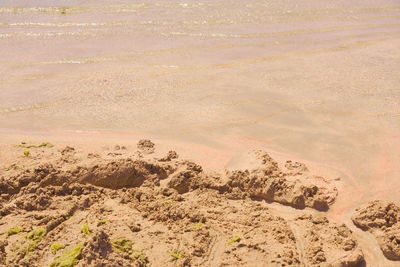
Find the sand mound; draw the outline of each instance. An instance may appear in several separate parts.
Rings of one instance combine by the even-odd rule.
[[[400,208],[393,203],[384,201],[374,201],[369,203],[364,207],[357,209],[352,219],[355,225],[365,231],[371,232],[376,238],[385,257],[391,260],[400,260]]]
[[[109,188],[117,189],[125,187],[136,187],[140,186],[145,182],[149,183],[156,182],[167,177],[167,169],[159,165],[147,161],[127,159],[122,159],[120,160],[92,166],[88,168],[78,168],[71,175],[78,178],[77,182],[84,183],[89,183],[98,186]]]
[[[310,207],[320,210],[327,210],[338,194],[335,186],[322,177],[312,176],[303,164],[297,163],[287,162],[284,168],[280,168],[277,162],[272,159],[266,152],[260,151],[252,151],[249,156],[249,162],[250,168],[239,170],[227,171],[223,174],[203,174],[201,167],[193,163],[188,164],[185,169],[180,171],[172,176],[169,185],[180,193],[185,193],[191,190],[202,188],[217,189],[220,193],[224,193],[230,198],[239,199],[247,197],[279,203],[302,209],[306,207]]]
[[[88,163],[80,165],[78,160],[71,157],[65,157],[75,150],[68,147],[61,151],[61,157],[52,164],[43,164],[31,170],[29,169],[22,173],[6,178],[2,177],[0,181],[0,193],[5,195],[16,194],[28,185],[42,188],[51,185],[60,185],[74,183],[89,184],[106,188],[117,189],[144,186],[160,186],[160,181],[166,180],[166,186],[175,190],[180,194],[199,189],[214,189],[230,198],[241,199],[247,197],[279,203],[302,209],[306,207],[310,207],[320,210],[326,210],[336,197],[337,191],[335,186],[322,177],[311,175],[305,167],[299,163],[286,163],[284,168],[279,168],[278,164],[266,153],[262,151],[254,151],[249,155],[255,159],[250,169],[227,171],[223,174],[217,173],[205,173],[200,165],[186,160],[178,160],[177,152],[171,151],[164,157],[158,160],[153,158],[144,159],[140,156],[106,160],[95,157]],[[64,170],[67,162],[72,163],[69,169]]]
[[[315,265],[319,266],[327,264],[327,266],[360,266],[364,261],[364,256],[356,241],[353,237],[352,232],[345,224],[339,225],[329,222],[326,217],[320,216],[303,215],[296,218],[295,224],[295,228],[299,233],[298,239],[303,249],[305,257],[304,261],[306,266],[310,266]]]
[[[42,164],[44,157],[31,158],[30,168],[12,168],[1,173],[0,231],[4,233],[0,239],[0,263],[9,266],[187,266],[260,266],[357,266],[363,262],[363,255],[350,230],[345,226],[329,222],[325,217],[311,216],[308,210],[300,211],[304,214],[295,218],[279,216],[270,211],[267,202],[275,202],[301,209],[308,207],[320,210],[327,209],[336,197],[337,190],[327,179],[311,175],[303,164],[289,161],[281,165],[263,151],[251,152],[249,167],[237,170],[227,170],[223,173],[208,172],[194,162],[178,159],[177,153],[173,151],[160,158],[152,158],[139,150],[133,153],[120,149],[115,153],[80,155],[79,149],[66,148],[49,153],[54,157],[45,157],[48,163]]]

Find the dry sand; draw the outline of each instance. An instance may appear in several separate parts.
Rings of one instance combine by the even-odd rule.
[[[375,202],[369,207],[356,211],[353,218],[354,224],[363,230],[370,230],[382,251],[371,255],[369,250],[363,252],[363,238],[353,231],[354,225],[347,223],[338,223],[326,217],[340,192],[340,179],[312,174],[305,164],[291,160],[277,161],[262,150],[252,150],[238,158],[237,163],[220,172],[207,170],[193,161],[184,159],[175,151],[158,150],[156,145],[150,140],[140,140],[135,146],[120,143],[91,150],[86,147],[73,147],[48,143],[23,143],[15,145],[2,145],[2,151],[8,151],[1,166],[1,176],[0,231],[2,235],[0,242],[1,264],[8,266],[64,266],[61,262],[69,261],[78,266],[362,266],[366,264],[373,266],[395,266],[393,262],[399,259],[400,243],[398,228],[400,220],[400,208],[394,204]]]
[[[100,153],[88,153],[72,147],[58,148],[46,143],[40,148],[15,147],[23,156],[5,169],[1,182],[2,248],[3,252],[2,263],[7,265],[48,266],[69,249],[84,244],[79,256],[79,265],[84,266],[176,265],[211,266],[303,265],[307,266],[325,264],[336,266],[358,266],[363,262],[364,257],[349,227],[331,222],[322,214],[303,212],[289,216],[278,216],[266,204],[274,202],[301,210],[307,207],[325,212],[337,197],[337,190],[332,180],[310,174],[306,166],[300,163],[290,161],[280,164],[263,151],[251,151],[247,156],[249,164],[246,169],[226,170],[221,173],[204,171],[201,165],[180,158],[176,151],[170,151],[165,155],[156,156],[154,143],[147,140],[139,142],[136,151],[120,145]],[[45,230],[37,244],[29,246],[33,241],[26,237],[39,229]],[[122,252],[115,248],[115,241],[125,238],[130,245]],[[58,242],[67,248],[53,254],[50,247]],[[29,155],[23,155],[21,150],[30,151]],[[82,231],[86,222],[89,232]],[[20,231],[12,232],[18,226]],[[135,253],[141,256],[136,260]]]
[[[189,1],[69,0],[2,0],[0,4],[0,143],[1,211],[0,229],[3,234],[18,226],[24,231],[13,235],[2,234],[0,246],[1,260],[6,265],[46,266],[71,248],[83,243],[79,264],[83,266],[149,264],[153,266],[187,264],[198,266],[259,266],[304,265],[356,265],[364,259],[367,266],[399,266],[398,206],[400,202],[400,89],[400,6],[397,0],[268,1],[254,0]],[[111,244],[121,237],[120,245],[132,243],[132,249],[120,254]],[[50,247],[56,242],[69,246],[53,254]],[[38,145],[49,142],[55,147],[18,147],[21,143]],[[85,221],[92,232],[90,236],[80,233]],[[156,145],[146,142],[137,143],[142,139],[151,139]],[[29,253],[23,251],[30,246],[35,248]]]

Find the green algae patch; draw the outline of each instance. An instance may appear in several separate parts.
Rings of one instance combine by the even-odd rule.
[[[97,226],[100,226],[105,224],[109,222],[109,220],[100,220],[98,221],[97,222]]]
[[[41,143],[40,145],[29,145],[25,144],[17,145],[18,147],[29,148],[38,148],[45,147],[52,148],[54,145],[48,142],[43,142],[45,143]]]
[[[40,228],[38,229],[36,229],[30,232],[26,235],[26,238],[33,241],[38,241],[40,242],[47,233],[48,232],[44,229]]]
[[[30,151],[27,150],[23,152],[24,156],[28,157],[32,155],[31,154]]]
[[[75,248],[67,251],[62,255],[54,260],[50,265],[50,267],[72,267],[79,262],[82,252],[83,249],[85,245],[83,242],[82,244],[80,244]]]
[[[147,266],[148,260],[148,259],[144,251],[144,249],[134,249],[130,257],[140,265],[138,266],[143,266],[143,267]]]
[[[45,142],[43,143],[36,147],[39,147],[37,148],[44,147],[51,148],[55,146],[49,142]]]
[[[241,238],[242,237],[236,236],[234,238],[229,241],[228,242],[227,244],[228,246],[232,244],[233,243],[240,242]]]
[[[59,243],[55,243],[51,245],[51,250],[52,254],[56,254],[58,250],[59,250],[65,247],[63,244]]]
[[[14,170],[18,171],[22,171],[25,170],[21,167],[15,164],[13,164],[3,170],[7,171]]]
[[[171,252],[169,252],[169,255],[174,258],[176,259],[180,259],[184,257],[184,254],[180,252],[175,253]]]
[[[200,223],[195,224],[192,228],[193,230],[197,230],[204,226],[204,224],[200,222]]]
[[[15,227],[7,231],[7,235],[9,236],[17,234],[24,231],[24,229],[18,226]]]
[[[36,247],[42,240],[47,233],[48,232],[44,229],[40,228],[32,231],[26,235],[26,239],[28,240],[28,244],[29,243],[27,248],[28,252],[33,252]]]
[[[88,236],[92,235],[91,234],[88,223],[86,223],[88,222],[84,223],[83,228],[82,226],[81,232],[87,235]]]
[[[161,203],[161,204],[166,206],[174,204],[175,202],[171,200],[167,200],[162,202]]]
[[[112,242],[112,247],[113,249],[123,253],[129,253],[132,249],[132,241],[128,239],[124,238],[119,238],[121,239],[117,239],[113,241]]]
[[[33,230],[26,235],[24,240],[20,241],[19,244],[20,246],[18,247],[13,251],[15,255],[22,253],[23,254],[23,258],[29,258],[30,254],[31,253],[35,250],[36,246],[41,242],[46,235],[47,231],[41,228]]]

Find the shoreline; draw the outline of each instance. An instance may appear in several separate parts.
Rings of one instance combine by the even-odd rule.
[[[100,147],[111,147],[116,144],[122,144],[134,147],[139,140],[146,138],[153,140],[157,145],[159,150],[165,153],[171,148],[177,151],[185,158],[190,159],[200,164],[208,171],[222,171],[228,168],[244,154],[251,150],[255,150],[260,149],[266,151],[275,158],[282,161],[288,159],[305,163],[313,172],[321,175],[340,178],[340,187],[343,192],[339,200],[343,198],[340,206],[334,204],[333,209],[337,214],[329,214],[333,220],[340,221],[342,217],[358,205],[349,203],[344,196],[355,193],[360,196],[357,201],[352,201],[359,204],[376,198],[370,195],[368,200],[365,189],[360,185],[364,182],[350,174],[349,171],[337,166],[324,162],[318,162],[307,160],[296,155],[276,150],[270,147],[268,143],[253,138],[248,140],[244,138],[237,139],[238,143],[222,146],[218,146],[202,143],[196,143],[173,140],[164,137],[135,132],[111,131],[102,131],[94,130],[90,131],[72,130],[29,131],[0,128],[1,143],[4,145],[16,144],[23,141],[34,142],[34,143],[49,142],[66,145],[79,146],[88,151],[96,147],[96,151]],[[374,193],[381,195],[381,199],[392,200],[396,201],[396,199],[386,198],[380,194],[387,194],[396,190],[387,190]],[[362,195],[366,195],[363,200]]]

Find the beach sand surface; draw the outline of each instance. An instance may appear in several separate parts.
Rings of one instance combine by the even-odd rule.
[[[307,0],[302,2],[284,1],[214,1],[20,1],[3,0],[0,4],[0,156],[3,175],[12,164],[22,165],[27,159],[23,154],[24,149],[14,147],[22,142],[30,144],[50,142],[56,146],[55,153],[64,146],[71,146],[86,153],[109,153],[118,143],[133,150],[140,139],[152,139],[164,155],[171,148],[184,158],[200,164],[204,170],[221,172],[237,167],[249,168],[243,158],[250,150],[261,149],[276,159],[304,162],[313,173],[334,179],[339,193],[325,215],[334,223],[344,223],[356,233],[367,262],[385,261],[373,238],[353,225],[351,217],[358,206],[376,199],[400,202],[400,107],[400,3],[394,0],[372,1],[323,1]],[[36,160],[25,168],[37,166],[38,161],[46,162],[46,157],[40,157],[31,151]],[[271,204],[278,213],[291,213],[277,204]]]

